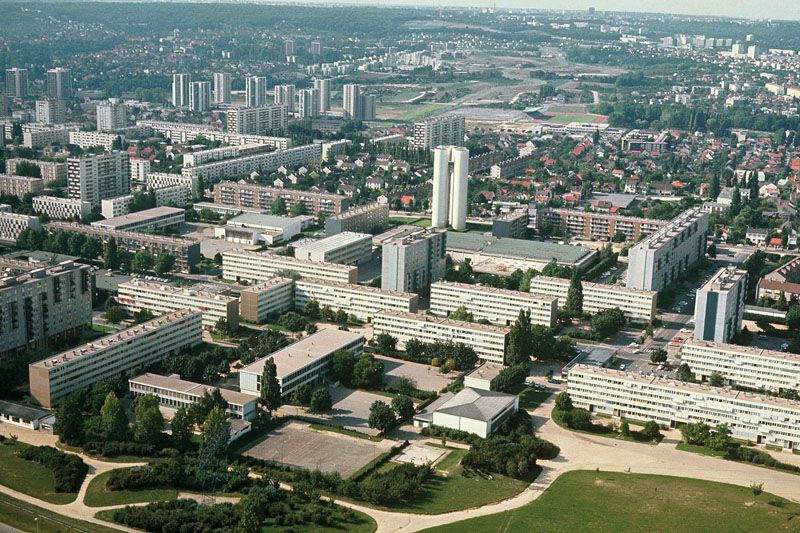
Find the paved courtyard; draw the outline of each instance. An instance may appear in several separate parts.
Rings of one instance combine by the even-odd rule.
[[[422,444],[418,444],[414,443],[404,449],[399,455],[394,458],[395,462],[410,463],[417,465],[422,465],[428,463],[433,464],[447,452],[447,450]]]
[[[438,368],[423,364],[405,361],[388,357],[381,355],[374,356],[383,362],[384,366],[385,382],[389,383],[394,379],[401,377],[408,377],[414,380],[419,390],[438,391],[450,384],[456,374],[451,376],[440,374]]]
[[[357,438],[332,432],[312,429],[309,424],[297,421],[290,421],[268,433],[266,437],[242,452],[243,455],[312,470],[317,469],[324,472],[338,472],[343,478],[347,478],[383,452],[388,451],[395,443],[390,440],[375,442],[365,439]]]
[[[329,388],[332,400],[332,408],[329,412],[322,414],[310,413],[304,408],[288,405],[281,406],[278,412],[279,415],[300,416],[306,419],[315,419],[324,424],[335,426],[340,426],[363,433],[371,435],[378,435],[378,431],[368,427],[369,409],[373,402],[377,400],[387,404],[391,404],[391,398],[373,393],[339,386]]]

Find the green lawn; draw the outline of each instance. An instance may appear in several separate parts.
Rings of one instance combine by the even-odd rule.
[[[108,326],[97,324],[92,324],[92,331],[104,333],[112,331],[116,331],[115,328]]]
[[[547,122],[566,122],[589,123],[593,123],[598,120],[601,116],[583,115],[555,115],[547,118]]]
[[[106,489],[106,483],[111,476],[112,470],[99,475],[92,480],[89,485],[83,502],[90,507],[99,507],[166,500],[177,498],[178,494],[178,490],[174,489],[163,489],[110,491]]]
[[[24,531],[42,533],[61,533],[71,530],[103,533],[115,531],[113,529],[95,524],[69,518],[0,493],[0,523]]]
[[[706,447],[702,446],[693,445],[683,442],[677,443],[676,449],[678,450],[701,454],[710,456],[721,457],[725,456],[725,451],[716,451]]]
[[[525,387],[519,394],[520,399],[519,404],[520,408],[526,410],[532,410],[539,406],[551,396],[552,391],[531,387]]]
[[[520,509],[468,520],[427,530],[438,533],[471,531],[512,533],[581,531],[604,532],[634,531],[705,532],[728,531],[800,531],[800,505],[766,493],[755,498],[751,489],[725,484],[678,477],[585,471],[563,473],[540,498]]]
[[[54,486],[54,477],[51,471],[38,463],[19,458],[15,453],[30,446],[22,443],[6,440],[0,447],[0,484],[15,490],[47,502],[57,504],[65,504],[74,501],[77,497],[77,493],[56,493]]]
[[[449,448],[449,453],[436,465],[436,469],[443,471],[450,471],[454,469],[459,465],[461,460],[466,454],[468,450],[457,448]]]

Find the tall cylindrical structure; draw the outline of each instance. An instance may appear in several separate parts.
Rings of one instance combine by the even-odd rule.
[[[449,206],[448,208],[450,189],[449,185],[450,179],[449,165],[450,157],[450,147],[440,147],[434,148],[433,175],[432,200],[431,204],[432,208],[432,227],[437,228],[446,228],[448,224]]]
[[[451,159],[453,163],[453,169],[450,190],[450,223],[453,229],[461,231],[466,230],[466,223],[468,196],[468,179],[469,153],[468,149],[461,147],[453,147],[451,150]]]

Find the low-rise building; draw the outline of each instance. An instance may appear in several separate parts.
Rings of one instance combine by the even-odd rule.
[[[346,264],[360,264],[370,260],[372,255],[372,235],[364,233],[344,232],[315,241],[295,246],[295,257],[302,260]]]
[[[519,410],[519,397],[515,395],[466,387],[454,395],[443,396],[442,401],[433,403],[413,417],[415,427],[425,428],[434,425],[440,427],[471,433],[483,438],[487,438],[493,433],[511,416]]]
[[[39,149],[54,144],[58,144],[64,146],[69,143],[69,136],[70,130],[66,127],[62,125],[54,125],[28,124],[22,126],[23,132],[23,147],[34,149]]]
[[[41,228],[39,217],[0,211],[0,240],[11,241],[16,241],[22,231],[29,229],[33,230]]]
[[[622,137],[622,151],[638,152],[663,153],[669,149],[670,135],[669,131],[658,132],[639,130],[632,130]]]
[[[134,398],[144,395],[153,395],[157,397],[160,405],[173,409],[188,408],[202,399],[206,395],[214,394],[215,388],[210,386],[181,379],[175,374],[166,376],[150,373],[145,373],[134,378],[128,380],[129,390]],[[216,388],[227,404],[226,412],[232,417],[247,420],[254,420],[258,414],[258,396],[243,393],[223,388]]]
[[[778,302],[782,293],[788,302],[794,297],[800,298],[800,257],[796,257],[766,275],[758,281],[757,290],[757,298],[768,297]]]
[[[190,203],[192,195],[190,189],[181,185],[174,185],[163,188],[151,190],[156,199],[156,207],[173,206],[184,206]],[[134,194],[130,194],[101,200],[101,214],[107,219],[123,216],[129,214],[134,198]]]
[[[583,311],[591,314],[610,309],[619,308],[628,320],[635,323],[644,323],[651,322],[656,318],[657,292],[640,289],[634,289],[613,285],[582,281]],[[530,281],[530,292],[540,294],[549,295],[558,299],[560,303],[565,304],[569,291],[570,279],[542,276],[535,276]]]
[[[116,134],[93,131],[69,131],[69,144],[77,145],[84,149],[91,148],[97,146],[102,146],[106,151],[111,152],[114,148],[114,143],[120,141],[120,136]]]
[[[242,250],[229,250],[222,253],[223,259],[223,275],[224,279],[241,282],[260,283],[289,272],[293,272],[303,277],[348,283],[357,283],[358,267],[331,263],[322,263],[297,259],[292,257],[262,252],[254,252]]]
[[[221,238],[227,241],[242,244],[263,244],[272,245],[288,241],[300,234],[303,228],[304,217],[290,217],[257,213],[244,213],[226,221],[225,226],[217,226],[214,231],[215,238]]]
[[[630,242],[637,242],[646,235],[652,234],[668,224],[668,221],[595,212],[570,209],[550,208],[536,208],[536,227],[541,230],[546,224],[583,239],[612,240],[620,233],[624,235],[626,240]]]
[[[44,190],[44,179],[26,176],[22,176],[12,175],[10,170],[8,174],[0,174],[0,195],[6,195],[15,196],[21,199],[27,194],[41,194]],[[9,160],[7,164],[13,161],[19,160]]]
[[[600,414],[645,421],[653,420],[661,424],[676,428],[679,424],[702,422],[713,427],[722,423],[728,424],[733,437],[757,443],[795,449],[800,447],[800,402],[724,388],[665,379],[652,375],[642,375],[578,364],[569,370],[567,390],[575,406]]]
[[[162,283],[137,280],[133,280],[119,284],[116,298],[119,304],[132,313],[140,311],[145,309],[157,314],[166,314],[182,309],[198,310],[202,312],[202,321],[205,328],[210,330],[214,328],[220,319],[225,319],[229,327],[236,329],[239,323],[239,300],[230,294],[189,287],[179,287]]]
[[[330,236],[347,231],[363,233],[373,233],[381,231],[388,225],[390,208],[388,204],[375,203],[351,208],[344,212],[326,217],[325,222],[325,235]]]
[[[271,317],[277,316],[294,308],[294,281],[290,278],[275,277],[262,283],[248,287],[240,292],[240,315],[242,319],[255,323],[261,323],[266,321]]]
[[[382,311],[373,317],[373,329],[375,337],[383,332],[397,339],[399,348],[403,349],[407,341],[414,339],[427,343],[433,343],[437,341],[451,341],[468,345],[474,349],[479,358],[503,364],[507,335],[510,328],[454,320],[423,314],[386,311]]]
[[[8,424],[15,425],[32,430],[40,429],[42,421],[53,415],[48,411],[16,403],[14,403],[0,400],[0,422]]]
[[[93,227],[116,231],[154,231],[177,226],[184,222],[186,211],[180,208],[166,207],[157,207],[91,223]]]
[[[500,325],[509,326],[517,320],[520,310],[530,311],[531,323],[552,327],[556,325],[558,306],[558,298],[544,294],[528,293],[485,286],[441,281],[431,284],[430,303],[430,312],[435,315],[447,317],[462,306],[472,314],[475,320],[484,320]]]
[[[302,203],[306,212],[318,216],[320,212],[327,215],[341,213],[348,210],[349,200],[344,196],[334,194],[267,187],[255,184],[224,181],[214,185],[214,203],[238,207],[255,208],[269,211],[278,197],[283,199],[289,211],[298,202]]]
[[[59,220],[65,220],[84,219],[90,215],[92,206],[90,202],[77,199],[72,199],[42,195],[36,196],[32,199],[32,207],[34,212],[48,215],[49,218]]]
[[[31,396],[44,407],[51,408],[75,391],[91,387],[96,382],[134,371],[176,355],[202,342],[202,329],[201,314],[197,311],[181,310],[106,336],[88,343],[36,362],[29,365],[29,379]]]
[[[419,305],[419,295],[387,290],[361,285],[312,279],[313,278],[303,278],[294,282],[294,308],[301,311],[308,302],[312,300],[318,302],[320,308],[328,306],[335,311],[341,310],[361,320],[369,321],[378,313],[385,311],[395,311],[409,313],[417,313]]]
[[[20,158],[14,158],[6,160],[6,173],[11,175],[16,173],[17,166],[21,163],[35,164],[39,167],[41,174],[41,178],[45,183],[50,182],[55,182],[61,184],[65,184],[67,179],[67,166],[66,162],[60,161],[49,161],[35,160]],[[40,190],[26,192],[37,193],[42,191]],[[0,187],[2,187],[2,176],[0,176]]]
[[[464,387],[489,391],[491,388],[491,383],[500,373],[506,366],[500,363],[486,361],[470,372],[464,375]]]
[[[287,397],[301,384],[319,382],[329,374],[333,354],[341,350],[350,351],[357,355],[363,353],[364,337],[356,333],[334,329],[324,329],[254,362],[239,370],[240,389],[243,393],[260,395],[261,387],[261,378],[266,360],[270,359],[275,363],[282,396]]]

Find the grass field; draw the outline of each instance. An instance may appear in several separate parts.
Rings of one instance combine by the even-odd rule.
[[[434,103],[406,104],[404,103],[388,103],[379,106],[378,111],[378,119],[399,122],[406,122],[418,120],[433,115],[443,113],[454,106],[450,104]]]
[[[723,451],[716,451],[711,449],[704,446],[699,446],[688,444],[684,442],[681,442],[676,445],[676,449],[678,450],[701,454],[710,456],[721,457],[727,454]]]
[[[519,404],[520,408],[526,410],[532,410],[539,406],[551,396],[552,392],[548,390],[544,390],[532,387],[525,387],[519,394],[520,399]]]
[[[65,504],[74,501],[77,497],[77,493],[56,493],[54,486],[54,477],[51,471],[40,464],[17,457],[16,453],[21,450],[30,446],[19,442],[7,441],[0,445],[0,484],[15,490],[47,502],[57,504]]]
[[[601,532],[640,531],[698,532],[727,531],[800,531],[800,505],[766,493],[755,498],[751,489],[719,483],[676,477],[635,474],[576,471],[562,474],[541,497],[520,509],[468,520],[427,530],[439,533],[453,533],[467,531],[520,533],[533,531],[540,532],[584,531]]]
[[[75,530],[80,531],[104,533],[114,531],[113,529],[87,522],[69,518],[0,493],[0,523],[22,531],[42,533],[61,533]]]
[[[107,491],[106,484],[111,475],[112,471],[100,474],[90,482],[83,502],[90,507],[99,507],[166,500],[177,498],[179,492],[175,489],[157,489],[134,491],[129,490],[119,491]]]
[[[585,123],[593,123],[602,117],[594,115],[555,115],[547,118],[547,122],[563,122],[568,123],[572,122]]]
[[[450,471],[454,469],[459,465],[461,460],[466,454],[468,450],[456,448],[451,448],[449,453],[436,465],[436,469],[443,471]]]

